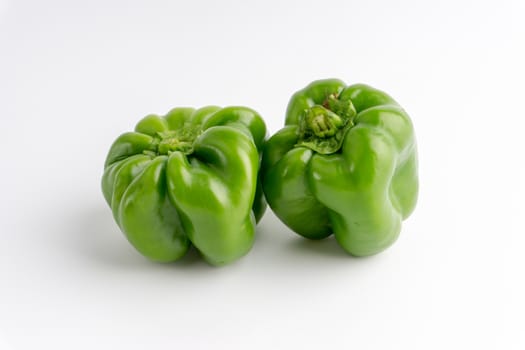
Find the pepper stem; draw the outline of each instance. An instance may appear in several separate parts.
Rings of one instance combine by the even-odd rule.
[[[191,125],[186,125],[180,129],[158,132],[155,137],[156,141],[156,153],[160,155],[168,155],[173,152],[182,152],[185,154],[191,154],[193,151],[193,144],[199,133],[199,128]]]
[[[329,154],[337,152],[341,148],[345,133],[353,126],[353,119],[357,113],[350,99],[341,100],[335,95],[329,95],[322,105],[315,105],[305,110],[301,116],[299,122],[299,140],[296,146],[302,146],[307,147],[321,154]]]
[[[325,138],[333,136],[337,131],[343,124],[344,120],[336,114],[329,110],[321,106],[316,105],[312,107],[306,111],[305,119],[306,127],[312,131],[314,135],[321,138]]]

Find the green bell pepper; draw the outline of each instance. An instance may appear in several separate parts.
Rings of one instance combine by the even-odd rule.
[[[307,238],[322,239],[334,233],[337,241],[349,253],[356,256],[366,256],[380,252],[392,244],[398,237],[401,227],[401,221],[409,216],[415,207],[418,193],[417,152],[413,126],[406,112],[388,94],[363,84],[347,86],[340,80],[331,79],[315,81],[292,96],[287,109],[285,126],[268,140],[264,148],[261,172],[264,192],[269,205],[275,213],[290,229]]]
[[[105,169],[102,179],[102,191],[117,223],[130,242],[141,254],[154,261],[165,262],[175,261],[185,255],[192,244],[210,264],[219,265],[231,262],[243,256],[251,249],[254,240],[255,224],[263,215],[266,206],[258,178],[258,171],[260,163],[260,151],[266,136],[266,127],[262,118],[253,110],[243,107],[232,107],[222,108],[211,106],[195,110],[191,108],[174,108],[166,116],[148,115],[137,123],[135,131],[122,134],[111,146],[105,162]]]

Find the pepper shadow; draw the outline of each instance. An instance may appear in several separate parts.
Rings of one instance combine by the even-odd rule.
[[[305,238],[292,231],[287,227],[277,218],[273,212],[268,211],[257,227],[258,232],[254,249],[259,250],[264,250],[266,254],[274,256],[274,260],[288,263],[292,260],[303,261],[305,258],[310,259],[331,261],[335,260],[342,261],[355,261],[360,260],[347,253],[337,242],[333,235],[321,240],[313,240]]]
[[[119,268],[134,269],[168,268],[173,269],[182,268],[186,269],[190,268],[205,269],[212,268],[201,257],[197,250],[192,247],[185,256],[176,262],[168,263],[160,263],[149,260],[136,251],[133,247],[127,240],[113,219],[111,212],[108,208],[102,205],[93,205],[77,212],[77,214],[69,223],[69,227],[65,232],[69,232],[68,237],[64,241],[68,249],[75,251],[81,256],[98,264],[104,264]]]
[[[356,259],[341,248],[333,236],[331,236],[324,239],[318,240],[313,240],[301,237],[297,237],[294,239],[289,240],[288,247],[293,254],[306,254],[315,256],[326,257],[332,259],[340,259],[349,260]]]

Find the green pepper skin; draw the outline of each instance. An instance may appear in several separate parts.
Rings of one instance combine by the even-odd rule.
[[[260,160],[260,152],[266,137],[266,127],[262,118],[254,111],[245,107],[225,107],[208,106],[200,109],[184,108],[174,108],[166,116],[148,115],[136,124],[135,131],[122,134],[112,145],[107,156],[102,181],[102,191],[117,223],[131,244],[142,254],[153,261],[168,262],[179,260],[193,244],[207,262],[213,265],[223,265],[234,261],[245,255],[253,245],[256,222],[262,217],[266,207],[258,175]]]
[[[331,79],[316,81],[294,94],[289,103],[286,116],[285,126],[267,141],[263,154],[262,169],[263,189],[268,203],[277,216],[291,229],[302,236],[312,239],[322,239],[334,233],[337,241],[347,252],[355,256],[365,256],[378,253],[390,246],[398,238],[402,220],[408,217],[415,208],[418,192],[417,153],[416,142],[412,122],[404,110],[388,94],[363,84],[347,86],[341,80]],[[335,111],[341,111],[339,117]]]

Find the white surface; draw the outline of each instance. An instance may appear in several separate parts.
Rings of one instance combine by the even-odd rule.
[[[524,348],[524,248],[525,180],[523,123],[525,10],[523,1],[284,1],[252,3],[241,1],[5,1],[0,1],[0,114],[1,121],[0,272],[0,347],[16,349],[151,349],[164,348],[213,349],[377,349]],[[333,241],[308,242],[288,231],[269,210],[258,228],[257,242],[249,255],[228,267],[212,268],[192,254],[179,263],[168,265],[153,264],[140,257],[123,238],[102,198],[99,183],[106,151],[117,135],[132,128],[137,120],[148,113],[163,113],[175,106],[248,105],[262,113],[272,133],[281,127],[288,97],[314,79],[338,76],[349,83],[364,82],[390,92],[413,117],[419,143],[421,190],[417,211],[405,222],[399,241],[383,254],[364,259],[349,258]]]

